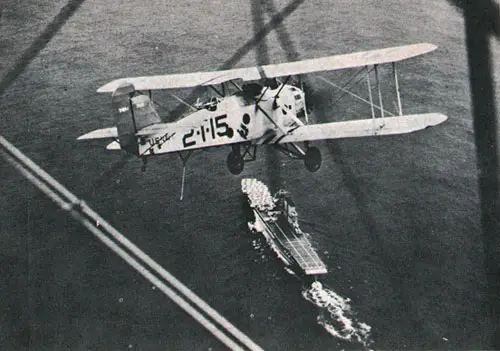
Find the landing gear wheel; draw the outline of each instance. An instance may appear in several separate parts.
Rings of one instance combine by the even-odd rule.
[[[233,151],[231,151],[228,156],[227,159],[227,166],[229,170],[232,174],[237,175],[241,173],[244,167],[244,162],[243,158],[240,154]]]
[[[322,160],[321,154],[319,149],[315,147],[312,147],[308,148],[304,157],[304,163],[307,170],[311,172],[315,172],[319,170],[320,166],[321,166]]]

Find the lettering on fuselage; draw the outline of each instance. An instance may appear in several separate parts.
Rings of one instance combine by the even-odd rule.
[[[175,132],[171,134],[167,133],[165,135],[148,139],[148,142],[152,152],[152,149],[156,144],[160,150],[162,146],[162,145],[173,137],[176,133]]]
[[[225,137],[232,138],[234,135],[234,130],[223,120],[227,119],[227,115],[225,114],[206,120],[207,124],[202,124],[200,127],[192,129],[184,135],[182,139],[184,147],[190,147],[198,144],[207,142],[211,138],[212,141],[221,137]]]

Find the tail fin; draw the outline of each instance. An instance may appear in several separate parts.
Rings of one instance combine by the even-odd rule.
[[[121,149],[133,154],[138,154],[138,147],[136,133],[143,128],[162,121],[161,120],[152,103],[151,99],[145,95],[138,94],[132,84],[125,83],[117,88],[114,92],[112,98],[112,104],[115,111],[115,122],[117,127],[118,137]]]

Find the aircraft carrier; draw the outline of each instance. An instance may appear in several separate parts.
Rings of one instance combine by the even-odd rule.
[[[271,247],[276,253],[280,259],[296,273],[308,276],[322,275],[327,273],[327,268],[314,249],[308,238],[308,234],[304,233],[300,228],[298,222],[298,217],[293,200],[288,192],[284,190],[279,190],[273,197],[266,185],[257,179],[249,178],[242,180],[241,184],[243,193],[247,196],[249,205],[254,215],[254,221],[249,223],[249,229],[262,233]]]

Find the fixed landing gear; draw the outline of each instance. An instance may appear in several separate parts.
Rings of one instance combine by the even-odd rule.
[[[144,172],[147,170],[147,161],[148,161],[146,157],[142,157],[142,160],[143,164],[141,168],[141,171]]]
[[[274,144],[277,149],[293,159],[302,159],[306,168],[309,172],[316,172],[320,169],[322,162],[322,158],[320,150],[316,147],[309,147],[309,143],[305,143],[306,149],[305,151],[292,142],[288,144]],[[254,161],[256,158],[256,151],[255,153],[256,146],[248,145],[242,145],[243,151],[242,154],[240,145],[232,145],[232,149],[227,158],[227,169],[234,175],[238,175],[243,171],[245,162]],[[253,147],[253,151],[249,150]]]
[[[229,154],[227,158],[227,165],[228,169],[232,174],[237,175],[241,173],[243,171],[244,167],[244,160],[239,151],[240,150],[233,149]]]
[[[307,170],[311,172],[315,172],[319,170],[321,166],[322,160],[321,153],[319,149],[315,147],[308,147],[304,156],[303,157],[305,166]]]
[[[306,168],[309,172],[316,172],[321,168],[322,159],[320,150],[316,147],[310,147],[308,141],[304,142],[305,150],[301,148],[295,143],[290,143],[281,145],[279,144],[275,145],[278,149],[286,155],[293,159],[299,159],[303,160]]]
[[[256,153],[257,145],[253,145],[250,143],[242,143],[240,144],[232,145],[232,150],[229,154],[227,158],[227,165],[228,169],[232,174],[237,175],[243,171],[245,162],[250,162],[256,160]]]

